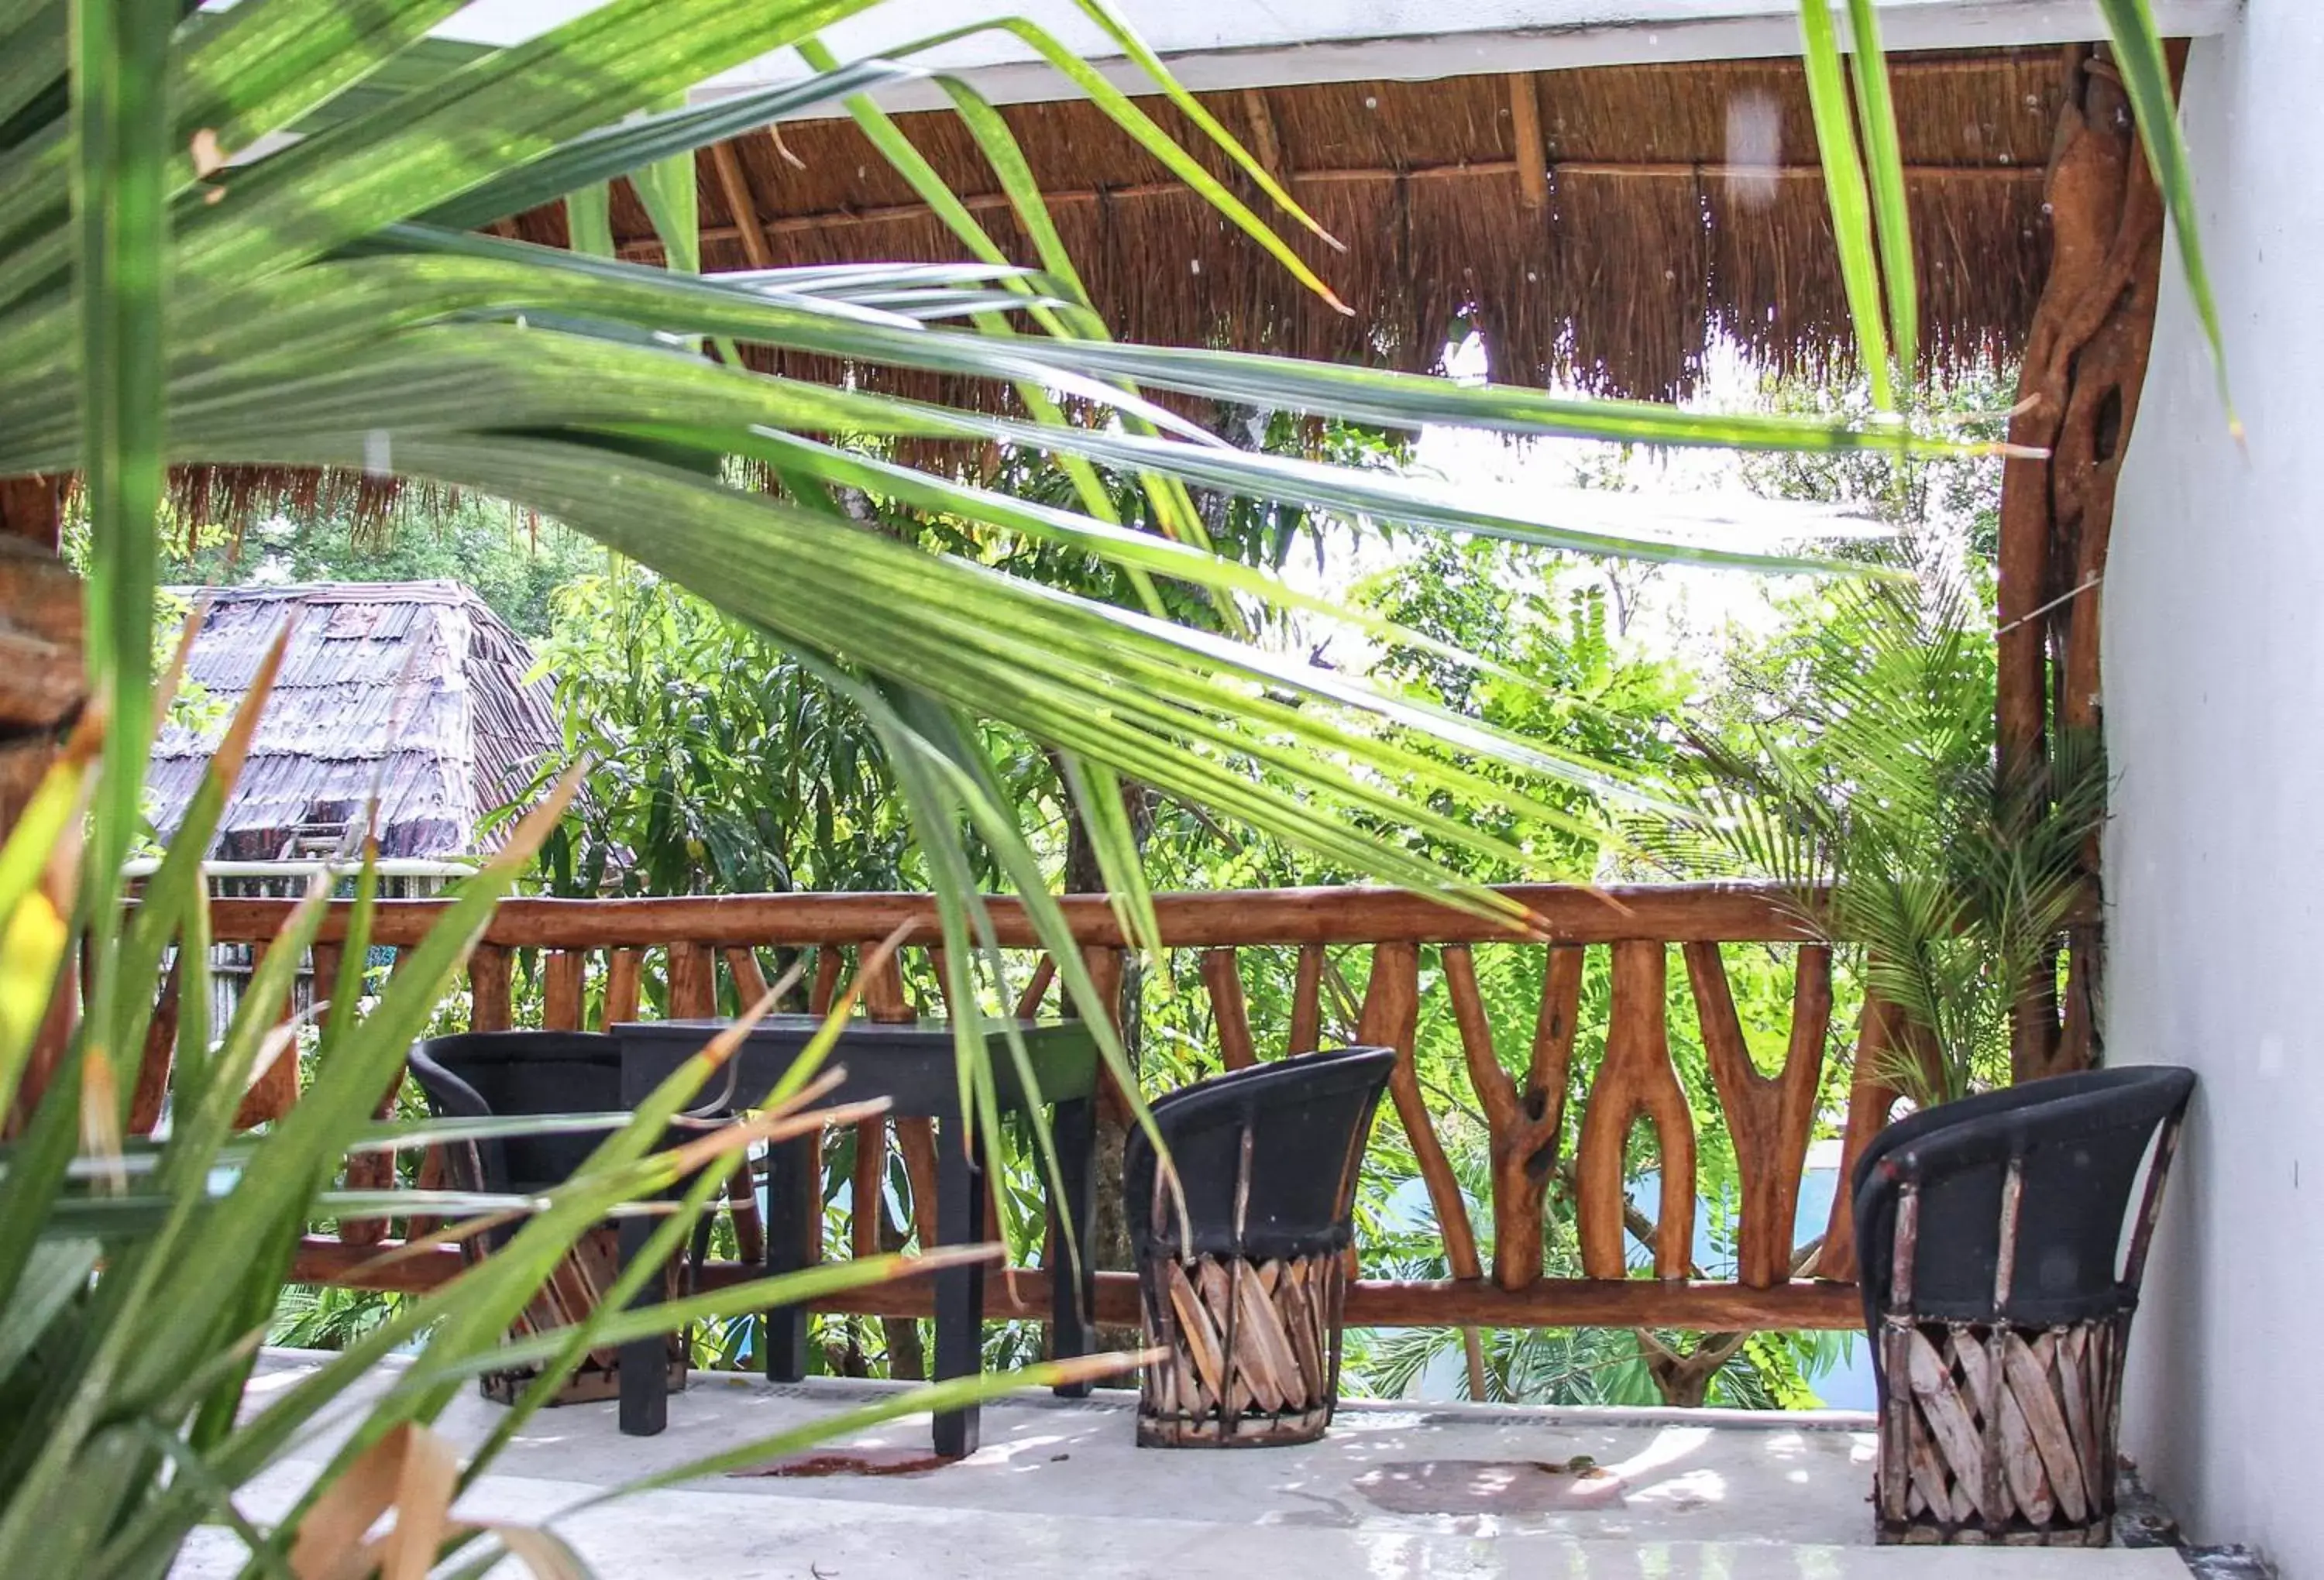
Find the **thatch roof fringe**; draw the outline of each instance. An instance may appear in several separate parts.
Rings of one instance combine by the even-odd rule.
[[[1803,78],[1795,61],[1754,60],[1610,68],[1432,81],[1315,84],[1206,96],[1211,110],[1238,129],[1259,128],[1294,194],[1350,251],[1293,240],[1358,315],[1334,315],[1085,103],[1065,100],[1006,108],[1059,229],[1117,335],[1167,344],[1214,344],[1420,370],[1434,366],[1456,323],[1478,326],[1497,377],[1665,400],[1692,392],[1710,344],[1723,335],[1775,371],[1821,374],[1851,366],[1853,348]],[[2058,51],[1895,56],[1895,93],[1923,277],[1923,372],[1942,376],[2015,351],[2048,266],[2043,180],[2063,83]],[[964,251],[846,121],[815,121],[783,127],[785,159],[766,133],[736,139],[701,162],[705,265],[712,270],[876,259],[956,261]],[[947,115],[899,116],[906,132],[1014,258],[1034,261],[995,179],[964,130]],[[1542,139],[1547,204],[1528,205],[1515,112],[1529,85]],[[642,207],[625,188],[616,191],[614,227],[633,257],[659,256]],[[1166,103],[1148,101],[1150,113],[1255,203],[1259,196]],[[1004,390],[908,378],[897,386],[988,408],[1006,401]],[[521,217],[517,234],[562,245],[562,211],[551,207]],[[786,371],[828,373],[810,361]]]

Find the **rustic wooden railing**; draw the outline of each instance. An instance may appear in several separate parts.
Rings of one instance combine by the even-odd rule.
[[[1845,1190],[1818,1242],[1793,1244],[1798,1194],[1824,1079],[1834,999],[1831,950],[1803,937],[1795,909],[1777,890],[1742,884],[1597,888],[1518,886],[1502,891],[1533,914],[1532,931],[1472,916],[1396,890],[1339,888],[1167,895],[1156,905],[1166,947],[1198,951],[1222,1062],[1231,1069],[1258,1060],[1238,951],[1267,945],[1297,951],[1285,1052],[1314,1049],[1324,1033],[1326,973],[1363,974],[1353,1041],[1397,1047],[1391,1120],[1406,1131],[1442,1232],[1451,1280],[1354,1282],[1345,1307],[1352,1326],[1627,1326],[1712,1331],[1853,1327],[1861,1321]],[[938,931],[933,903],[921,895],[818,895],[590,901],[523,898],[502,906],[468,968],[473,1029],[512,1025],[512,968],[523,953],[536,955],[543,1025],[580,1028],[594,981],[601,1024],[641,1017],[641,985],[655,963],[671,1016],[705,1015],[762,992],[771,956],[813,955],[811,1007],[823,1008],[870,943],[911,923],[908,949],[930,949]],[[1435,955],[1466,1055],[1470,1102],[1489,1132],[1489,1263],[1443,1145],[1414,1057],[1425,956]],[[1692,1269],[1698,1109],[1719,1116],[1732,1144],[1740,1187],[1733,1280],[1705,1281]],[[1787,1053],[1773,1074],[1755,1065],[1732,997],[1721,946],[1782,945],[1794,974]],[[457,1269],[456,1253],[435,1249],[369,1268],[396,1237],[376,1221],[306,1241],[295,1268],[301,1280],[427,1288]],[[1513,1070],[1496,1054],[1474,966],[1480,945],[1545,950],[1542,995],[1524,1068]],[[1841,1179],[1901,1096],[1884,1078],[1891,1018],[1874,1004],[1859,1019],[1845,1121]],[[901,1120],[860,1136],[858,1202],[875,1198],[892,1135],[912,1185],[914,1219],[932,1222],[934,1158],[927,1127]],[[1121,980],[1123,935],[1102,896],[1065,900],[1075,940],[1102,990]],[[1665,1015],[1674,949],[1692,994],[1711,1089],[1688,1091]],[[214,937],[263,948],[287,920],[291,901],[226,898],[213,905]],[[1549,1190],[1572,1192],[1583,1278],[1544,1277],[1542,1226]],[[1586,954],[1609,951],[1610,990],[1602,1054],[1592,1071],[1577,1063]],[[1636,1123],[1653,1128],[1660,1183],[1655,1211],[1644,1215],[1626,1197],[1626,1152]],[[372,930],[377,946],[416,944],[443,912],[440,901],[383,902]],[[929,1291],[907,1282],[835,1298],[825,1309],[877,1316],[927,1315]],[[252,1125],[283,1113],[299,1098],[296,1061],[281,1060],[253,1091],[241,1117]],[[157,1117],[168,1057],[167,1012],[141,1072],[139,1124]],[[993,1315],[1039,1317],[1045,1299],[1036,1282],[989,1280]],[[1109,1272],[1098,1283],[1100,1320],[1135,1322],[1134,1275]],[[862,996],[872,1017],[912,1016],[894,961]],[[991,907],[1002,946],[1031,952],[1038,942],[1013,901]],[[345,914],[326,922],[314,964],[324,979],[335,969]],[[1019,1013],[1039,1011],[1056,977],[1046,959],[1036,963]],[[755,1197],[734,1190],[742,1256],[756,1255]],[[1582,1094],[1574,1156],[1557,1157],[1569,1090]],[[853,1225],[857,1252],[880,1248],[876,1213]],[[1628,1268],[1628,1238],[1652,1245],[1652,1276]],[[357,1164],[365,1184],[393,1183],[383,1163]],[[748,1263],[712,1266],[712,1281],[747,1275]]]

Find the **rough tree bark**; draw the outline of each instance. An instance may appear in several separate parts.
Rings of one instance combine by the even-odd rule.
[[[83,614],[80,582],[57,556],[62,519],[60,480],[44,477],[0,479],[0,836],[12,827],[80,711],[86,695],[82,661]]]
[[[2052,262],[2027,343],[2010,441],[2048,454],[2006,462],[1999,538],[1997,730],[2003,784],[2037,787],[2043,783],[2059,733],[2097,730],[2101,721],[2098,658],[2103,577],[2119,469],[2132,430],[2151,347],[2163,250],[2163,207],[2118,74],[2102,46],[2073,46],[2065,51],[2066,97],[2045,190],[2052,225]],[[2053,969],[2028,987],[2013,1016],[2012,1078],[2021,1081],[2094,1063],[2102,939],[2095,923],[2070,934],[2067,1002],[2060,1005]],[[2095,841],[2088,856],[2092,878],[2099,876]],[[2174,76],[2184,47],[2173,45]]]
[[[0,479],[0,840],[5,840],[84,708],[86,697],[82,588],[79,580],[59,556],[63,514],[61,478],[34,476]],[[0,1113],[0,1132],[10,1131],[34,1107],[68,1042],[75,1012],[73,992],[56,993],[25,1072],[14,1115]]]

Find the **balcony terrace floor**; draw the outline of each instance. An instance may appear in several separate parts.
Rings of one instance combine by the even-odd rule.
[[[926,1417],[906,1417],[812,1452],[838,1462],[693,1480],[576,1513],[558,1525],[602,1575],[722,1580],[890,1580],[1133,1576],[1290,1580],[1296,1576],[1554,1576],[1568,1580],[1875,1580],[1991,1575],[2002,1580],[2171,1580],[2188,1572],[2174,1551],[1886,1548],[1870,1546],[1871,1418],[1848,1412],[1780,1415],[1350,1402],[1320,1444],[1251,1451],[1141,1450],[1133,1446],[1132,1395],[1109,1391],[1082,1401],[1023,1392],[985,1407],[980,1452],[956,1464],[914,1468],[928,1445]],[[670,1403],[669,1431],[651,1439],[620,1437],[612,1403],[568,1406],[538,1415],[461,1507],[474,1515],[540,1521],[611,1486],[886,1395],[896,1384],[831,1380],[779,1387],[744,1375],[701,1374]],[[327,1453],[327,1438],[268,1475],[244,1502],[253,1515],[279,1514]],[[173,1573],[184,1580],[234,1575],[242,1553],[224,1532],[204,1530]],[[464,1451],[479,1441],[501,1410],[468,1392],[447,1410],[442,1426]],[[254,1404],[288,1387],[322,1357],[272,1350],[252,1382]],[[393,1371],[383,1367],[364,1390],[387,1387]]]

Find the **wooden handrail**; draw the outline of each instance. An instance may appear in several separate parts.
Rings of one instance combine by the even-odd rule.
[[[1736,1331],[1855,1325],[1854,1252],[1845,1191],[1838,1193],[1805,1282],[1794,1279],[1795,1198],[1824,1078],[1833,952],[1812,937],[1822,897],[1759,882],[1609,886],[1515,886],[1492,890],[1499,912],[1386,888],[1341,887],[1158,895],[1155,908],[1164,948],[1195,951],[1226,1068],[1314,1048],[1323,1033],[1325,977],[1339,980],[1341,1015],[1360,996],[1355,1034],[1400,1053],[1382,1122],[1404,1127],[1443,1235],[1452,1280],[1351,1283],[1345,1319],[1363,1325],[1624,1325]],[[646,972],[662,981],[668,1014],[714,1015],[724,983],[740,1000],[764,990],[759,948],[814,951],[810,1004],[827,1005],[870,943],[906,927],[914,951],[938,948],[937,910],[925,894],[806,895],[507,902],[488,925],[468,969],[473,1030],[513,1026],[512,964],[538,953],[541,1024],[578,1028],[596,1001],[599,1024],[638,1017]],[[1422,1085],[1414,1060],[1423,981],[1439,982],[1460,1033],[1469,1109],[1489,1132],[1489,1199],[1476,1212],[1455,1180],[1432,1107],[1449,1099]],[[1720,1114],[1741,1168],[1738,1278],[1704,1281],[1690,1262],[1698,1113]],[[1782,1070],[1762,1075],[1746,1046],[1720,946],[1794,944],[1791,1025]],[[1529,1059],[1512,1068],[1496,1049],[1471,952],[1484,943],[1545,951],[1543,987]],[[1898,1101],[1887,1052],[1899,1035],[1893,1011],[1872,1001],[1858,1022],[1844,1132],[1842,1178]],[[376,1222],[304,1242],[293,1276],[318,1281],[382,1284],[371,1263],[400,1242]],[[1101,987],[1120,981],[1125,935],[1102,896],[1060,901],[1081,958]],[[1296,950],[1286,1021],[1255,1029],[1239,951],[1257,947]],[[223,898],[212,902],[212,935],[221,943],[264,947],[297,905],[289,898]],[[1540,1243],[1548,1191],[1562,1180],[1572,1191],[1585,1279],[1545,1278]],[[446,900],[380,902],[371,939],[392,948],[417,944],[447,911]],[[1628,1135],[1638,1117],[1651,1120],[1664,1189],[1651,1216],[1627,1201]],[[899,1124],[891,1134],[912,1178],[911,1231],[927,1234],[936,1168],[929,1138]],[[1578,1041],[1585,959],[1609,951],[1614,986],[1601,1036]],[[1674,1058],[1665,1004],[1691,994],[1710,1069],[1689,1078]],[[832,1309],[882,1317],[921,1312],[927,1292],[908,1283],[836,1297]],[[392,1260],[384,1287],[426,1288],[457,1271],[458,1254],[442,1250]],[[1019,902],[989,902],[1000,944],[1021,951],[1041,949]],[[864,1001],[882,1019],[912,1015],[893,961]],[[294,1080],[251,1096],[243,1122],[277,1116],[299,1098]],[[1101,1279],[1100,1316],[1134,1318],[1128,1274]],[[1042,955],[1025,985],[1019,1013],[1038,1013],[1056,974]],[[138,1089],[163,1089],[169,1052],[165,1036],[150,1047]],[[335,956],[352,906],[341,903],[325,922],[317,957]],[[876,1124],[858,1137],[859,1154],[876,1169],[892,1139]],[[1629,1270],[1633,1242],[1652,1248],[1655,1278]],[[880,1225],[864,1223],[850,1239],[861,1252],[881,1245]],[[755,1195],[738,1182],[731,1204],[753,1216]],[[755,1245],[756,1225],[737,1220],[743,1245]]]
[[[1323,887],[1163,894],[1154,899],[1163,942],[1172,947],[1218,948],[1274,944],[1554,942],[1802,942],[1807,936],[1796,891],[1771,883],[1736,883],[1593,886],[1509,885],[1488,891],[1529,914],[1525,923],[1462,909],[1411,891],[1378,887]],[[681,942],[721,946],[853,944],[912,924],[908,942],[934,943],[940,933],[935,901],[922,893],[859,893],[595,899],[516,898],[503,904],[483,938],[500,948],[650,948]],[[273,938],[297,902],[287,898],[221,898],[212,902],[212,935],[220,942],[254,942]],[[446,900],[378,901],[373,942],[390,946],[417,944],[449,907]],[[1058,900],[1077,943],[1120,948],[1128,942],[1105,896],[1072,895]],[[999,896],[987,901],[1002,947],[1040,946],[1019,901]],[[344,937],[351,903],[334,905],[319,936],[328,942]]]

